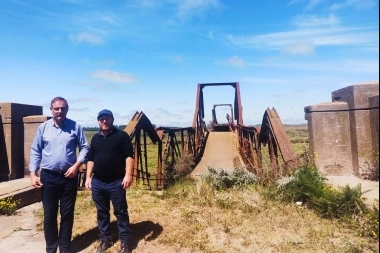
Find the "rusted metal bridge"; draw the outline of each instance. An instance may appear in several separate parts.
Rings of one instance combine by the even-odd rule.
[[[134,180],[138,183],[148,186],[150,188],[163,189],[165,180],[165,172],[173,167],[177,160],[184,156],[191,156],[195,163],[199,162],[204,151],[208,135],[212,131],[228,131],[233,132],[236,137],[237,149],[240,159],[244,164],[248,170],[260,176],[263,172],[262,165],[262,148],[267,146],[273,176],[277,177],[279,173],[279,169],[287,166],[295,162],[297,158],[290,141],[284,129],[276,109],[267,109],[264,113],[261,127],[247,126],[243,124],[243,111],[240,93],[239,82],[228,83],[198,83],[197,90],[196,103],[192,126],[186,127],[154,127],[146,115],[142,112],[136,112],[124,130],[131,136],[135,149]],[[212,109],[212,124],[211,129],[207,129],[204,118],[205,114],[203,91],[204,87],[215,87],[218,86],[232,86],[235,91],[234,104],[215,104]],[[231,114],[226,114],[227,124],[222,124],[218,123],[215,110],[218,106],[229,106],[231,109]],[[155,159],[156,168],[151,168],[151,159]],[[154,157],[151,156],[152,152],[156,154]]]

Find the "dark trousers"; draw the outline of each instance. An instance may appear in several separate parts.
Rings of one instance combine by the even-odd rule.
[[[126,190],[121,186],[122,180],[118,180],[109,182],[104,182],[97,179],[93,177],[91,186],[92,188],[92,194],[93,200],[96,205],[97,211],[97,215],[99,234],[100,240],[111,240],[110,217],[110,202],[112,202],[114,213],[117,219],[117,225],[119,233],[119,239],[122,244],[128,244],[130,240],[131,234],[131,230],[129,226],[129,219],[127,202],[126,197]]]
[[[71,178],[66,178],[61,174],[44,170],[41,171],[42,194],[42,200],[44,212],[44,232],[46,244],[46,253],[56,253],[58,247],[61,252],[67,250],[69,250],[72,232],[74,216],[74,212],[77,190],[77,177]],[[60,212],[60,224],[59,231],[57,221],[58,209]]]

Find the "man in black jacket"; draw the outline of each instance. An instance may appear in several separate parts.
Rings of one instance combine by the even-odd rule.
[[[99,112],[97,119],[100,127],[99,133],[95,134],[92,139],[87,159],[86,181],[85,185],[87,189],[92,190],[92,197],[96,205],[97,211],[98,228],[100,235],[100,243],[97,249],[97,253],[103,252],[112,245],[111,240],[110,217],[110,201],[112,203],[117,222],[121,247],[119,253],[129,253],[128,245],[131,235],[131,230],[129,226],[129,219],[127,202],[126,197],[126,190],[132,183],[132,178],[134,162],[134,155],[133,146],[130,137],[126,132],[119,130],[113,125],[114,119],[111,111],[106,109]]]

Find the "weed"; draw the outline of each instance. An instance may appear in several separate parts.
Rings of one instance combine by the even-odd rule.
[[[231,173],[222,169],[216,169],[209,167],[208,169],[209,173],[203,176],[202,180],[213,186],[217,190],[223,190],[231,188],[235,188],[240,189],[253,184],[257,182],[256,176],[252,173],[246,171],[241,167],[236,167]]]
[[[13,215],[15,214],[18,207],[20,203],[20,200],[14,200],[13,197],[6,197],[8,198],[1,199],[0,202],[0,215],[5,215],[10,216],[8,215]]]
[[[363,169],[362,172],[362,177],[367,180],[375,181],[379,181],[379,153],[380,152],[372,151],[370,160],[364,162],[366,169]]]
[[[165,184],[166,187],[173,183],[190,174],[193,169],[195,164],[194,159],[192,154],[186,154],[181,157],[180,156],[174,164],[166,164],[164,172]]]
[[[362,196],[364,192],[361,191],[361,185],[352,188],[348,185],[336,189],[326,184],[325,179],[315,167],[309,166],[305,166],[296,171],[292,176],[279,180],[275,198],[285,201],[295,202],[299,201],[313,210],[322,217],[332,219],[339,219],[343,221],[348,225],[357,230],[359,235],[366,236],[378,239],[379,233],[379,214],[378,207],[374,205],[372,209],[366,205]]]
[[[307,165],[302,167],[289,177],[279,180],[279,184],[277,192],[280,199],[288,201],[300,201],[304,203],[308,203],[312,197],[319,198],[317,197],[322,196],[325,185],[326,178],[321,175],[317,168],[312,166]]]

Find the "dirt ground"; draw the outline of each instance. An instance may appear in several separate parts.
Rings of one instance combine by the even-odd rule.
[[[34,217],[33,211],[38,209],[43,205],[39,202],[22,208],[18,210],[16,215],[10,216],[0,216],[0,252],[7,252],[22,253],[26,252],[31,253],[39,253],[44,252],[45,247],[44,244],[44,236],[42,231],[38,231],[36,230],[38,219]]]
[[[132,252],[155,253],[159,252],[168,253],[197,253],[182,246],[180,251],[175,247],[171,247],[161,243],[162,238],[165,238],[171,227],[180,220],[181,210],[177,210],[163,206],[161,211],[157,213],[148,212],[144,214],[135,215],[131,215],[131,227],[134,233],[130,245]],[[40,219],[35,217],[33,211],[41,208],[40,202],[22,208],[18,210],[16,215],[12,216],[0,216],[0,252],[25,253],[38,253],[45,252],[45,244],[43,231],[37,231],[37,224]],[[94,252],[97,245],[97,235],[98,231],[94,222],[95,217],[89,217],[88,221],[92,224],[88,230],[72,240],[71,252],[84,253]],[[239,241],[234,242],[229,239],[225,233],[215,231],[215,228],[210,227],[208,232],[217,245],[240,245]],[[331,182],[335,185],[352,184],[354,187],[358,181],[353,177],[335,179]],[[373,196],[378,198],[378,184],[372,183],[362,188],[373,191]],[[257,248],[257,243],[247,245],[236,252],[258,252],[252,250]],[[137,214],[140,207],[135,203],[131,203],[130,214]],[[298,238],[297,231],[281,231],[286,233],[282,236]],[[263,223],[273,227],[272,223],[284,222],[286,221],[278,221],[279,217],[271,217],[275,220],[268,220]],[[116,240],[114,246],[106,253],[118,252],[119,245]],[[212,217],[218,215],[211,210],[209,210],[201,216]],[[264,236],[261,233],[256,233],[251,230],[251,236],[256,237]],[[278,252],[265,250],[259,252]],[[177,225],[185,226],[187,225],[178,223]],[[309,224],[303,224],[306,226],[314,226]],[[244,229],[239,226],[235,229]],[[377,187],[377,192],[375,193],[376,189],[370,187]],[[278,234],[273,229],[272,233]],[[115,221],[111,224],[115,227]]]

